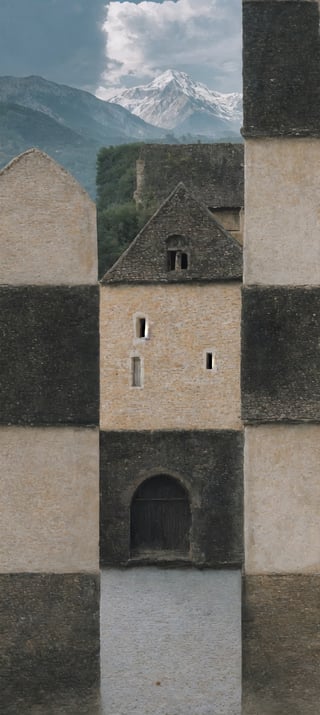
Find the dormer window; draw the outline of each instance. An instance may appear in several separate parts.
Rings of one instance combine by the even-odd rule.
[[[189,262],[189,258],[187,253],[179,250],[168,250],[168,271],[177,271],[184,270],[188,269]]]
[[[166,238],[167,256],[167,271],[178,272],[187,270],[190,266],[190,251],[191,239],[187,236],[176,234],[171,234]]]

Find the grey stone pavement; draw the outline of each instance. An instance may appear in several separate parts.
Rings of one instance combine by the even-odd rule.
[[[99,702],[95,696],[74,693],[49,699],[41,703],[20,703],[6,710],[6,715],[241,715],[241,579],[239,571],[222,570],[164,569],[152,567],[141,567],[132,569],[108,569],[101,572],[101,698]]]
[[[177,569],[161,569],[146,567],[127,570],[106,570],[102,572],[102,605],[101,616],[102,666],[102,715],[240,715],[241,667],[241,580],[239,571],[224,571]]]

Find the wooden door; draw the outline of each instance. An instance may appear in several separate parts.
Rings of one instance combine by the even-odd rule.
[[[179,555],[187,555],[189,551],[191,516],[188,494],[178,481],[167,475],[158,475],[147,480],[141,484],[134,496],[131,508],[131,554],[136,555],[151,552],[173,552]]]

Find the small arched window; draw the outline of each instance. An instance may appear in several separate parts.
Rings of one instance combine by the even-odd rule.
[[[131,506],[131,556],[156,555],[163,555],[188,556],[190,543],[191,513],[188,495],[183,486],[175,479],[167,475],[158,475],[148,479],[141,484],[134,495]]]

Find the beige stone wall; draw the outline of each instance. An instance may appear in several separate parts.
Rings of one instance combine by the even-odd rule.
[[[247,427],[245,433],[245,565],[247,574],[282,573],[320,573],[320,482],[319,475],[320,453],[320,425],[278,425]]]
[[[319,176],[320,154],[320,141],[316,138],[281,138],[246,139],[245,152],[245,265],[244,280],[245,284],[296,285],[320,285],[320,205],[319,200],[320,180]]]
[[[98,429],[72,428],[31,428],[10,426],[0,428],[0,500],[1,508],[0,531],[0,573],[27,572],[53,572],[66,573],[98,570],[99,510],[99,440]]]
[[[71,175],[47,156],[37,150],[32,150],[17,158],[0,172],[0,284],[91,284],[97,281],[97,256],[96,213],[95,206],[89,197]]]
[[[169,285],[103,286],[101,290],[101,372],[101,430],[195,429],[241,429],[240,414],[240,284],[233,283],[227,284],[218,283],[203,285]],[[131,358],[138,355],[142,362],[142,388],[131,386]],[[148,339],[139,339],[134,336],[135,320],[139,315],[147,317],[149,329]],[[205,368],[205,351],[214,352],[215,367],[212,371]]]

